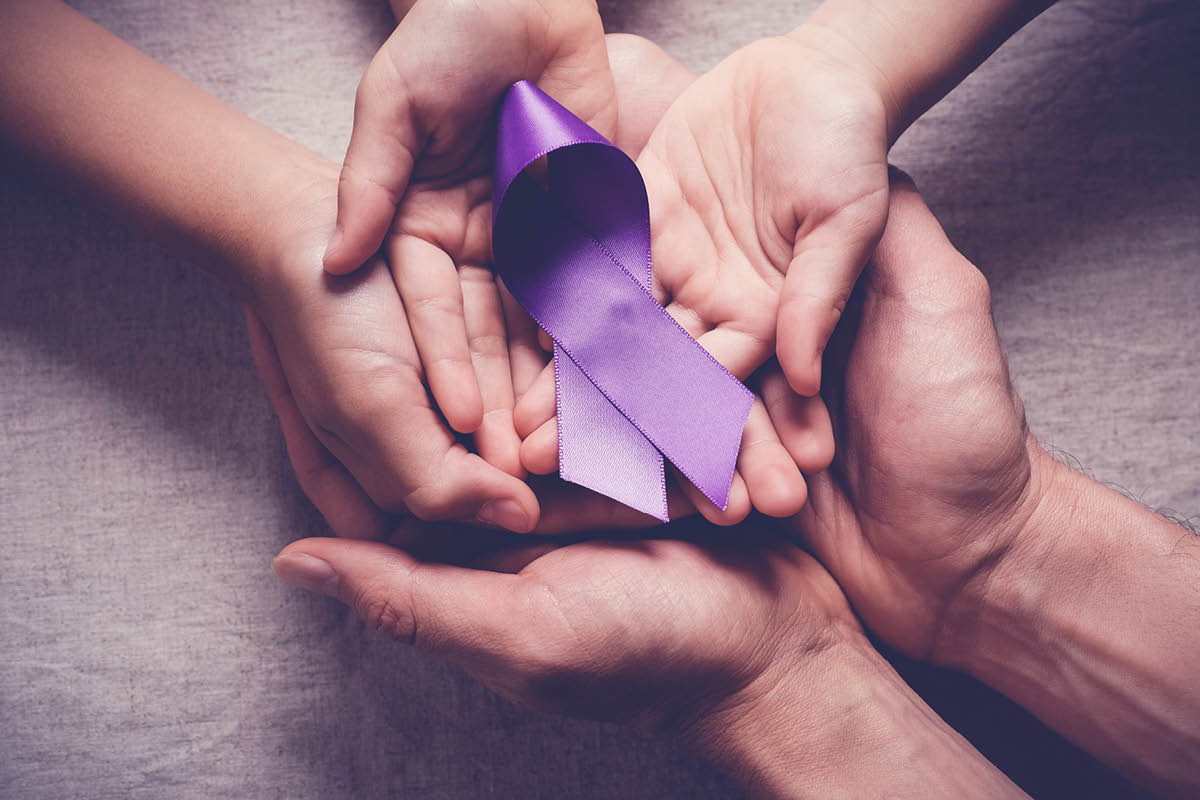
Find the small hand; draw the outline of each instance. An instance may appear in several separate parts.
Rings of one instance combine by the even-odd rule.
[[[991,315],[987,280],[954,249],[906,177],[896,175],[887,230],[826,356],[825,396],[834,419],[837,454],[829,471],[810,479],[810,501],[796,521],[801,534],[842,585],[864,621],[885,639],[915,656],[934,656],[940,633],[950,620],[970,613],[968,585],[985,583],[991,568],[1013,544],[1036,499],[1038,484],[1021,402],[1012,387]],[[776,402],[790,393],[786,381],[778,373],[765,381],[764,397],[785,442],[792,429]]]
[[[467,451],[447,428],[422,383],[427,377],[410,329],[411,307],[406,308],[385,263],[377,259],[354,276],[326,276],[313,267],[333,216],[332,168],[319,162],[298,170],[295,190],[282,196],[275,241],[284,243],[266,259],[279,265],[272,284],[258,287],[259,300],[249,326],[257,364],[284,429],[295,469],[310,498],[323,485],[338,482],[348,503],[325,511],[333,529],[343,536],[381,535],[390,525],[388,513],[408,510],[424,519],[468,518],[517,530],[553,531],[582,526],[646,526],[651,520],[584,491],[559,484],[538,486],[546,518],[528,487],[513,477],[521,474],[511,420],[514,392],[524,393],[547,361],[531,321],[483,267],[460,269],[471,359],[483,390],[485,421],[472,438],[481,458]],[[622,80],[622,123],[615,140],[628,148],[642,144],[671,96],[662,91],[685,72],[646,39],[613,35],[609,48]],[[478,233],[478,199],[487,181],[477,178],[441,192],[416,192],[405,204],[414,212],[406,223],[433,239],[446,239],[466,219]],[[453,252],[482,258],[485,232],[456,242]],[[392,258],[404,258],[403,248],[420,247],[423,240],[393,236]],[[690,505],[672,492],[671,515],[688,514]]]
[[[663,116],[638,159],[650,198],[656,295],[674,317],[727,368],[744,380],[776,353],[776,325],[780,360],[793,385],[809,396],[817,393],[821,352],[865,260],[882,232],[887,212],[886,124],[883,101],[871,84],[812,45],[787,38],[765,39],[741,50],[684,89]],[[713,521],[738,521],[753,504],[765,513],[787,516],[804,503],[804,483],[780,446],[760,404],[749,419],[729,510],[723,516],[689,486],[689,498]],[[553,384],[547,375],[519,402],[514,415],[523,438],[522,463],[532,472],[547,472],[556,465]],[[794,448],[800,470],[817,473],[827,465],[833,443],[827,433],[815,433],[809,443]],[[819,400],[786,399],[792,418],[810,420],[810,430],[820,432],[829,425]]]
[[[286,431],[289,425],[302,427],[313,439],[312,450],[323,454],[317,467],[303,467],[292,453],[301,482],[309,493],[331,473],[349,472],[371,502],[371,510],[329,522],[344,535],[380,535],[386,513],[407,511],[427,519],[467,519],[517,530],[531,530],[540,512],[532,491],[520,478],[485,461],[458,442],[432,404],[425,386],[426,375],[406,321],[405,308],[387,265],[378,258],[352,276],[329,276],[320,269],[320,254],[333,220],[337,168],[315,159],[296,168],[293,191],[281,195],[270,240],[280,244],[263,258],[271,265],[262,283],[254,288],[254,317],[249,325],[260,371],[278,411],[280,398],[286,398],[294,415],[279,414]],[[484,385],[499,388],[488,395],[489,405],[511,415],[512,399],[507,347],[496,348],[486,329],[471,337],[472,357],[488,367],[479,371]],[[471,304],[489,302],[486,287],[465,294]],[[476,433],[477,449],[489,452],[483,430]]]
[[[413,342],[437,408],[454,431],[473,434],[479,454],[489,463],[519,478],[523,473],[518,454],[519,442],[511,417],[512,393],[506,352],[505,314],[518,311],[490,271],[490,167],[495,107],[510,83],[531,79],[594,126],[611,136],[616,127],[616,103],[598,11],[591,0],[507,0],[482,4],[442,0],[418,0],[370,63],[357,92],[353,131],[337,188],[337,221],[323,261],[327,272],[344,275],[362,266],[382,245],[407,316]]]

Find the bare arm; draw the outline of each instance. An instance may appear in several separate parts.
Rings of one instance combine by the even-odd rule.
[[[1194,795],[1200,783],[1200,537],[1039,453],[1034,457],[1044,468],[1045,495],[1015,546],[983,583],[967,586],[978,612],[952,623],[938,657],[995,686],[1104,761],[1157,790],[1177,795]]]
[[[225,276],[238,282],[245,276],[238,271],[262,263],[264,214],[278,207],[280,190],[294,181],[294,167],[312,165],[317,159],[305,149],[222,103],[219,99],[141,53],[62,3],[19,0],[0,5],[0,48],[5,54],[0,72],[0,133],[26,152],[127,210],[139,221],[214,256]]]
[[[859,70],[877,88],[887,107],[889,140],[894,141],[918,117],[954,87],[1022,26],[1050,5],[1054,0],[934,0],[826,0],[790,37],[812,45]]]
[[[819,662],[791,666],[786,659],[776,667],[791,670],[768,689],[755,694],[734,708],[711,715],[687,734],[691,744],[709,759],[736,777],[754,796],[770,798],[953,797],[1002,798],[1026,796],[920,699],[864,637],[856,636],[822,652]]]
[[[215,270],[237,287],[263,320],[278,350],[287,382],[304,419],[328,450],[328,471],[347,469],[381,510],[410,512],[428,518],[464,518],[528,529],[537,520],[538,506],[531,489],[521,479],[490,464],[458,444],[428,399],[422,365],[413,347],[404,309],[387,265],[376,257],[357,278],[340,281],[324,276],[319,257],[334,222],[337,168],[248,117],[129,46],[61,3],[18,0],[0,6],[0,134],[145,225],[207,256]],[[360,516],[347,535],[379,536],[382,512]],[[515,504],[504,520],[488,512],[488,503]]]

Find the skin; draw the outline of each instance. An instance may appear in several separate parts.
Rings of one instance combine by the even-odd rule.
[[[522,477],[511,413],[511,386],[495,352],[480,354],[480,341],[491,340],[494,352],[504,345],[504,315],[497,283],[490,269],[490,119],[507,86],[523,78],[535,81],[583,119],[610,137],[616,130],[618,108],[596,5],[586,0],[557,0],[547,4],[507,2],[481,4],[442,0],[394,4],[400,24],[370,63],[357,92],[354,128],[337,186],[337,217],[323,261],[330,274],[348,274],[380,251],[386,254],[432,394],[452,430],[473,434],[484,459],[506,472]],[[489,52],[487,70],[475,69],[481,45]]]
[[[886,219],[887,189],[886,145],[883,107],[870,87],[847,71],[831,69],[806,47],[782,38],[760,41],[734,54],[681,93],[663,116],[638,160],[650,196],[656,294],[673,316],[733,374],[746,378],[774,354],[777,307],[787,276],[839,274],[847,281],[839,290],[848,293],[861,261],[874,245]],[[547,376],[516,408],[518,432],[529,433],[521,454],[530,470],[554,466],[553,438],[536,430],[553,424],[553,383]],[[796,414],[810,420],[815,431],[829,424],[819,403],[796,401]],[[818,456],[829,454],[828,442],[815,442],[807,450]],[[804,470],[821,469],[821,458],[801,457]],[[818,306],[825,290],[801,289]],[[799,130],[821,131],[811,136],[796,137]],[[808,324],[815,318],[809,309],[803,312]]]
[[[354,129],[339,181],[337,222],[322,260],[332,275],[352,271],[380,250],[387,256],[424,376],[446,426],[425,425],[442,458],[432,461],[399,451],[382,399],[368,410],[354,409],[338,373],[319,404],[299,391],[316,431],[384,509],[408,507],[423,518],[470,518],[518,530],[529,530],[540,514],[529,494],[501,476],[554,472],[557,456],[552,377],[537,371],[536,330],[486,267],[490,246],[487,120],[506,86],[519,79],[532,79],[601,132],[613,136],[623,115],[644,113],[639,107],[619,108],[598,14],[592,1],[464,3],[453,0],[396,1],[393,6],[401,23],[372,62],[358,90]],[[886,151],[903,129],[1046,3],[991,0],[975,4],[830,0],[789,36],[757,42],[733,55],[680,96],[664,116],[640,158],[650,197],[657,294],[670,312],[734,373],[745,378],[775,353],[792,388],[813,397],[820,384],[821,354],[861,269],[885,224],[887,209]],[[833,452],[825,412],[816,398],[788,400],[792,417],[809,421],[810,441],[792,444],[789,464],[760,402],[752,412],[727,508],[719,511],[683,479],[677,480],[689,501],[710,520],[728,525],[745,517],[752,505],[770,516],[787,516],[802,507],[807,491],[799,470],[819,471]],[[473,449],[493,471],[454,448],[451,430],[472,434]],[[400,402],[422,407],[421,420],[430,419],[412,385]],[[479,44],[488,47],[487,69],[476,69]],[[502,329],[508,334],[510,372],[504,369]],[[280,353],[294,374],[302,368],[285,350]]]
[[[724,513],[697,492],[682,492],[676,484],[668,493],[672,518],[694,513],[697,507],[709,518],[725,525],[742,520],[750,510],[750,485],[759,506],[778,516],[793,515],[805,498],[800,468],[821,470],[832,456],[831,433],[820,402],[798,397],[788,401],[797,416],[806,418],[808,447],[784,449],[759,399],[745,428],[733,495]],[[640,37],[613,35],[608,42],[614,74],[620,87],[621,124],[615,142],[632,153],[645,144],[662,111],[694,77],[655,45]],[[536,343],[536,328],[513,303],[511,322],[495,317],[489,334],[471,340],[477,370],[488,369],[498,396],[512,402],[513,392],[529,386],[546,367],[547,354]],[[580,488],[553,480],[538,483],[538,531],[550,532],[602,526],[645,527],[655,520]],[[288,362],[307,363],[312,355],[287,355],[300,342],[306,354],[329,351],[357,356],[378,353],[378,345],[364,346],[364,326],[348,319],[328,327],[329,333],[349,338],[347,344],[305,344],[311,330],[288,329],[281,347],[269,332],[260,346],[262,326],[251,326],[251,340],[259,354],[260,374],[268,362],[270,372],[284,377],[283,388],[300,410],[307,407],[302,384],[296,386]],[[323,229],[318,222],[329,219],[329,180],[316,180],[280,218],[304,223],[277,237],[284,245],[282,263],[295,258],[298,267],[286,273],[285,287],[298,279],[312,283],[312,293],[331,310],[336,307],[320,289],[321,278],[308,267]],[[339,281],[362,281],[361,302],[345,308],[345,315],[363,315],[363,308],[372,309],[377,328],[399,344],[394,361],[418,381],[423,377],[423,361],[382,277],[387,269],[378,263]],[[404,443],[414,448],[462,450],[439,425],[431,399],[414,381],[391,392],[392,404],[412,398],[411,412],[390,419],[393,424],[410,426],[424,418],[423,434]],[[475,280],[476,295],[492,300],[492,311],[512,301],[502,287],[497,290],[488,269]],[[323,453],[321,463],[340,473],[338,444],[309,423]],[[333,529],[343,535],[379,535],[376,526],[367,527],[371,534],[359,533],[330,519]],[[402,470],[407,463],[426,464],[428,459],[415,456],[396,460],[390,471]],[[384,519],[394,509],[374,501],[370,517]],[[346,376],[345,385],[362,386],[367,377]],[[421,518],[438,518],[418,508],[412,509]],[[366,473],[378,482],[390,472]],[[430,222],[455,216],[428,214]],[[370,484],[361,482],[369,498],[375,497]],[[488,485],[470,485],[478,493],[487,492]],[[304,468],[292,458],[304,485]],[[358,441],[368,447],[371,439],[364,433]],[[507,336],[508,348],[495,346]],[[267,291],[266,297],[279,296],[279,291]],[[443,481],[455,474],[447,468]],[[290,325],[285,311],[281,325]],[[503,527],[526,529],[502,522]]]
[[[704,529],[671,529],[669,540],[515,540],[456,530],[454,536],[396,520],[376,506],[343,459],[317,437],[303,389],[326,386],[325,351],[354,353],[350,365],[361,396],[377,377],[386,388],[392,371],[421,386],[420,359],[403,326],[387,319],[399,301],[391,274],[381,262],[342,282],[313,269],[332,218],[332,168],[136,53],[59,4],[14,2],[3,6],[5,46],[22,68],[3,72],[0,121],[12,142],[87,184],[153,227],[205,253],[260,311],[249,318],[256,352],[302,482],[337,529],[391,538],[398,546],[335,539],[295,543],[275,565],[288,580],[343,597],[379,626],[463,662],[498,690],[542,708],[605,716],[680,734],[766,795],[871,794],[911,776],[912,792],[1005,794],[1012,789],[909,693],[866,644],[839,590],[820,566],[775,531],[756,527],[737,541]],[[1012,432],[1023,432],[977,274],[948,245],[911,190],[893,191],[890,225],[865,285],[860,327],[848,326],[843,375],[828,391],[845,449],[798,528],[850,593],[859,614],[900,646],[972,672],[1011,696],[1110,763],[1166,793],[1195,793],[1200,714],[1192,680],[1200,649],[1195,629],[1200,556],[1195,539],[1136,505],[1049,461],[1027,439],[1023,458]],[[788,442],[798,433],[784,393],[765,392]],[[322,325],[362,329],[366,340],[323,340]],[[578,498],[564,507],[574,516],[600,510]],[[930,357],[955,341],[956,364]],[[809,740],[792,736],[797,718],[816,734]],[[905,764],[901,775],[878,772],[879,763]],[[279,328],[293,313],[312,325]]]
[[[304,420],[381,510],[441,518],[457,518],[529,531],[539,517],[539,506],[531,489],[518,477],[495,466],[457,442],[427,394],[421,362],[403,320],[406,311],[387,266],[378,258],[360,274],[342,278],[322,272],[321,253],[332,228],[337,187],[337,168],[220,102],[214,97],[146,57],[60,3],[15,1],[0,6],[0,36],[9,58],[0,74],[0,129],[11,142],[159,235],[185,245],[238,291],[269,328]],[[477,334],[473,349],[483,353],[489,340]],[[514,439],[509,466],[517,473]],[[364,528],[357,535],[378,533]]]
[[[866,0],[829,0],[788,36],[763,39],[739,50],[682,92],[666,111],[638,160],[650,198],[656,294],[671,314],[735,375],[745,378],[776,356],[789,385],[802,397],[814,397],[821,385],[821,357],[861,270],[886,225],[888,204],[887,151],[906,127],[1047,3],[995,0],[979,3],[883,3]],[[547,473],[557,468],[553,380],[548,372],[521,398],[514,412],[523,463],[532,473]],[[754,507],[764,510],[783,508],[789,497],[786,480],[770,481],[765,467],[746,481]],[[789,448],[805,473],[822,470],[832,443],[820,434]],[[829,425],[823,407],[775,392],[776,402],[792,406],[786,414],[813,432]],[[705,513],[703,501],[685,484],[690,499]]]
[[[279,354],[309,425],[383,512],[409,511],[425,519],[464,519],[519,530],[648,521],[559,486],[550,495],[586,503],[596,513],[542,517],[543,508],[519,478],[557,468],[552,382],[538,332],[486,266],[490,249],[486,120],[506,85],[529,78],[633,154],[639,153],[650,193],[658,295],[680,322],[737,375],[745,377],[771,355],[778,326],[780,362],[792,387],[811,396],[819,384],[820,351],[886,218],[886,148],[909,122],[1042,6],[1009,1],[892,8],[873,3],[831,0],[788,37],[755,42],[689,88],[682,69],[664,67],[658,105],[618,101],[599,19],[590,0],[479,4],[426,0],[393,4],[401,23],[371,64],[359,88],[354,130],[337,188],[337,225],[328,232],[324,165],[312,165],[311,187],[288,208],[305,226],[273,239],[284,244],[258,262],[272,265],[251,300],[282,343]],[[819,398],[777,397],[797,429],[784,449],[761,401],[750,413],[727,508],[719,511],[685,480],[677,480],[686,500],[710,520],[727,525],[743,519],[752,507],[773,516],[789,516],[806,502],[805,472],[820,472],[833,456],[828,418]],[[368,259],[370,277],[336,284],[346,301],[316,312],[326,293],[309,271],[316,236],[331,237],[322,261],[331,274],[346,273]],[[376,250],[386,255],[399,304],[383,285]],[[489,45],[488,70],[471,69],[480,41]],[[633,70],[622,75],[627,96],[646,73]],[[288,303],[306,307],[313,318],[300,327]],[[630,135],[663,116],[648,140]],[[748,142],[758,159],[732,158]],[[908,40],[931,43],[914,59]],[[472,433],[468,451],[453,433]],[[373,323],[355,331],[361,313]]]
[[[313,538],[288,545],[272,565],[291,584],[339,598],[378,630],[456,662],[500,694],[535,709],[628,723],[646,730],[674,733],[738,778],[751,793],[765,797],[1022,795],[914,696],[866,640],[841,591],[815,559],[788,539],[785,524],[761,520],[738,527],[735,537],[694,520],[665,528],[654,538],[601,537],[584,540],[480,537],[414,523],[399,526],[388,543]],[[870,286],[896,286],[890,297],[903,306],[956,305],[961,287],[953,282],[898,280],[922,272],[928,212],[904,190],[884,246],[889,261],[873,270]],[[287,423],[295,414],[284,393],[271,395],[294,452],[303,452],[305,428]],[[354,497],[331,481],[312,495],[328,517],[353,502]],[[888,337],[880,336],[862,344],[876,358],[889,362]]]
[[[1013,389],[991,315],[987,280],[954,249],[906,177],[893,178],[890,226],[826,356],[825,395],[833,416],[839,448],[831,469],[810,479],[810,502],[791,525],[844,589],[864,623],[881,638],[910,655],[966,671],[1000,690],[1094,755],[1157,792],[1193,797],[1200,765],[1200,699],[1193,682],[1200,651],[1200,538],[1049,458],[1028,433],[1022,403]],[[790,424],[773,400],[789,389],[778,373],[764,381],[764,398],[786,443]]]
[[[467,341],[473,368],[483,377],[486,424],[465,444],[455,436],[427,389],[428,377],[393,274],[382,258],[350,276],[331,276],[320,269],[322,250],[332,230],[338,186],[337,168],[243,115],[129,47],[61,3],[13,2],[2,6],[3,42],[12,68],[0,73],[0,129],[10,141],[156,234],[181,244],[232,285],[264,324],[305,424],[376,508],[355,527],[340,519],[335,528],[346,535],[375,537],[382,532],[371,520],[403,513],[431,519],[459,519],[521,531],[577,524],[647,524],[593,498],[557,485],[545,490],[549,516],[522,477],[509,413],[517,383],[531,381],[545,363],[532,327],[508,326],[493,314],[472,315],[473,320],[497,319],[497,326],[474,325]],[[480,186],[477,180],[468,187],[418,195],[419,222],[439,236],[448,236],[463,198]],[[493,312],[505,299],[484,270],[466,270],[466,303]],[[751,453],[783,465],[802,488],[802,481],[761,413],[767,432],[755,435]],[[588,514],[569,514],[563,503],[582,502]],[[674,514],[687,513],[686,502],[673,500]],[[628,130],[640,130],[632,113]],[[750,509],[744,491],[741,516]]]
[[[1102,760],[1159,793],[1194,796],[1200,760],[1200,698],[1194,690],[1194,666],[1200,656],[1200,539],[1051,459],[1029,438],[991,317],[986,281],[951,245],[906,178],[893,175],[889,227],[827,355],[827,395],[842,445],[831,469],[814,479],[811,503],[789,524],[844,589],[857,615],[881,638],[913,655],[966,671],[1006,694]],[[496,691],[535,708],[622,721],[676,733],[763,796],[871,795],[965,794],[1012,791],[980,772],[957,784],[964,757],[933,766],[924,757],[958,751],[953,741],[920,733],[931,720],[878,666],[822,569],[762,522],[743,524],[734,539],[693,527],[670,527],[655,539],[477,540],[406,525],[388,544],[308,539],[287,546],[273,566],[286,581],[340,598],[380,629],[458,661]],[[764,380],[767,405],[787,443],[793,428],[777,400],[791,391],[778,372]],[[330,486],[316,498],[323,508],[350,504]],[[878,766],[905,764],[899,776]],[[911,787],[904,780],[930,770]]]

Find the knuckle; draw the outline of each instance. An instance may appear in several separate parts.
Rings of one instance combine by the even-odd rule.
[[[471,350],[478,356],[491,358],[508,357],[508,341],[506,336],[497,333],[495,334],[478,334],[471,337],[470,342]]]
[[[411,644],[415,644],[416,634],[415,616],[411,604],[399,602],[390,595],[383,587],[367,586],[354,597],[352,607],[370,628],[391,637],[406,640]]]
[[[990,285],[983,273],[973,266],[963,271],[962,288],[964,300],[972,307],[986,309],[991,309],[991,296]]]
[[[405,304],[410,314],[428,316],[444,316],[459,320],[464,319],[464,312],[460,297],[442,293],[430,293],[428,294],[412,294],[405,298]]]

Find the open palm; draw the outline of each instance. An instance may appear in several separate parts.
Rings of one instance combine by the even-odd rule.
[[[887,207],[886,135],[883,108],[873,90],[790,39],[765,39],[739,51],[682,90],[664,114],[636,160],[647,185],[651,216],[654,292],[662,304],[726,368],[743,380],[776,354],[776,327],[788,335],[780,341],[779,357],[792,380],[814,395],[820,378],[815,363],[866,258],[885,226]],[[761,402],[751,413],[727,512],[721,515],[685,482],[690,500],[713,521],[735,522],[753,505],[768,514],[787,516],[804,503],[804,482],[789,468]],[[548,374],[517,404],[517,429],[525,438],[522,461],[533,472],[548,472],[557,466],[553,380]],[[822,403],[797,397],[785,400],[792,418],[806,420],[807,442],[792,440],[791,459],[807,472],[825,468],[833,450]],[[788,371],[788,358],[800,367]]]

